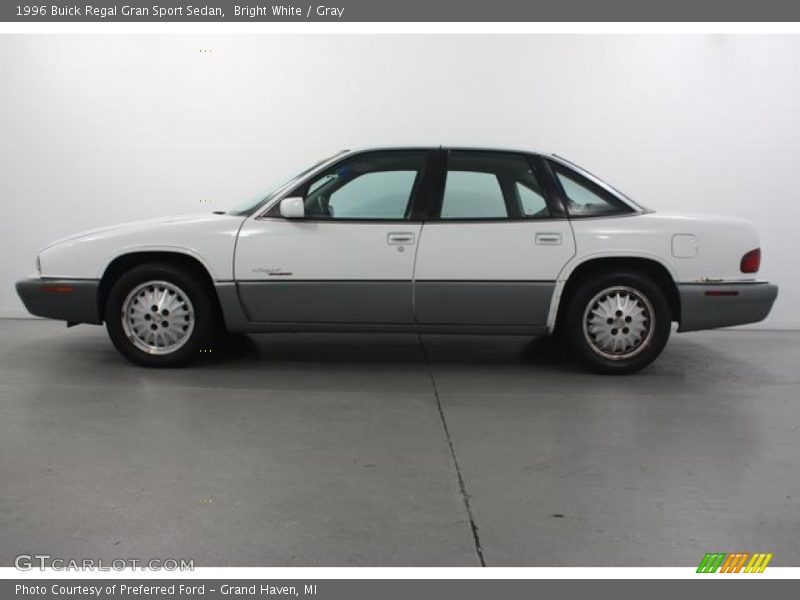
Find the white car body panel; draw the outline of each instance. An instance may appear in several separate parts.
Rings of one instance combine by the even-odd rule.
[[[414,277],[416,281],[444,281],[448,280],[469,281],[554,281],[564,265],[575,255],[574,238],[568,221],[564,219],[500,222],[449,222],[425,223],[419,245]]]
[[[140,221],[92,230],[62,239],[47,246],[39,253],[42,277],[86,279],[99,279],[112,261],[117,257],[135,252],[156,251],[175,252],[191,256],[202,262],[214,281],[229,281],[233,279],[233,255],[238,230],[244,218],[215,214],[201,214]]]
[[[692,282],[707,279],[745,279],[739,268],[741,257],[747,252],[760,246],[754,226],[745,220],[735,218],[697,215],[677,215],[665,213],[652,212],[611,218],[572,219],[572,224],[581,260],[599,256],[637,255],[658,260],[673,276],[676,282]],[[673,254],[673,236],[691,236],[696,242],[696,255],[691,258],[681,258]],[[566,266],[566,272],[570,272],[570,265]]]
[[[621,257],[649,258],[663,265],[677,283],[747,279],[738,271],[740,257],[760,244],[754,227],[746,221],[727,217],[664,214],[653,212],[623,216],[518,222],[476,223],[440,222],[423,225],[415,223],[322,223],[209,214],[146,220],[92,230],[51,243],[40,254],[42,277],[56,278],[99,279],[113,259],[134,252],[175,252],[192,256],[205,266],[214,281],[266,281],[278,278],[308,280],[334,280],[495,281],[556,281],[547,321],[547,330],[553,330],[563,286],[575,268],[587,261],[600,258]],[[696,240],[696,255],[690,259],[673,256],[673,237],[687,235]],[[387,243],[391,233],[411,233],[415,242],[399,253],[397,245]],[[536,244],[536,234],[559,234],[562,244]]]
[[[723,279],[746,279],[739,271],[740,256],[760,245],[754,227],[745,220],[723,217],[663,214],[654,212],[616,217],[524,222],[427,224],[424,228],[414,223],[363,224],[305,222],[249,218],[243,226],[236,259],[236,277],[245,280],[269,279],[268,269],[276,268],[292,271],[298,279],[401,279],[409,276],[415,251],[399,253],[396,246],[387,243],[387,234],[412,232],[420,247],[414,278],[418,280],[452,279],[457,280],[565,280],[576,266],[593,258],[616,256],[640,256],[659,261],[678,282]],[[106,267],[118,256],[139,251],[175,251],[193,256],[206,266],[215,282],[234,280],[233,253],[242,217],[211,214],[148,220],[92,230],[49,244],[40,253],[42,276],[89,279],[101,277]],[[693,259],[672,256],[672,236],[690,234],[697,239],[697,254]],[[536,245],[536,234],[559,233],[564,243],[557,245]],[[265,234],[272,238],[261,248]]]
[[[375,223],[325,222],[270,218],[249,218],[241,229],[235,260],[235,278],[240,281],[301,280],[412,280],[416,244],[421,230],[421,224],[400,222]],[[394,234],[408,234],[413,238],[410,244],[390,243],[389,237]]]
[[[249,217],[240,228],[244,217],[208,214],[141,221],[88,231],[50,244],[40,254],[42,277],[59,278],[98,279],[116,257],[135,252],[175,252],[192,256],[203,264],[215,282],[275,280],[275,272],[282,279],[321,280],[395,280],[556,281],[547,323],[548,330],[553,330],[562,288],[575,268],[588,260],[613,257],[636,257],[652,259],[665,267],[677,283],[747,279],[738,270],[740,256],[760,245],[754,227],[745,220],[723,217],[663,214],[657,212],[622,216],[543,221],[483,223],[388,223],[376,224],[307,222]],[[673,256],[673,237],[688,235],[696,240],[696,254],[692,259]],[[401,247],[387,242],[391,233],[410,233],[415,243]],[[559,234],[562,244],[536,244],[536,234]]]

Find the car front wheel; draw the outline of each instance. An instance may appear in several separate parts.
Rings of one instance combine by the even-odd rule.
[[[182,365],[197,357],[200,352],[213,338],[216,323],[214,307],[208,293],[195,277],[172,265],[150,264],[136,267],[122,275],[111,288],[106,304],[105,315],[107,331],[116,348],[127,358],[133,362],[147,367],[170,367]]]
[[[662,351],[669,337],[671,325],[671,312],[667,298],[659,286],[644,274],[619,272],[596,275],[577,289],[568,302],[564,323],[566,339],[571,350],[585,364],[594,371],[612,374],[622,374],[635,372],[650,364]]]

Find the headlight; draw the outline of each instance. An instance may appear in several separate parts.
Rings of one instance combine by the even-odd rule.
[[[36,265],[36,270],[39,275],[41,275],[41,264],[40,257],[41,256],[37,255],[35,263]]]

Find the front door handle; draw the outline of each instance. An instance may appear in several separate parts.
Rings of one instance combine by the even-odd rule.
[[[562,245],[562,237],[561,233],[555,232],[544,232],[535,234],[535,243],[538,245]]]
[[[390,245],[410,245],[414,244],[415,238],[414,232],[392,232],[387,234],[387,243]]]

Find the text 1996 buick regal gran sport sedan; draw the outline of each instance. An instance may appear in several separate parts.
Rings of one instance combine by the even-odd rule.
[[[609,373],[632,373],[651,363],[665,347],[674,321],[681,332],[757,322],[769,315],[778,287],[755,278],[760,262],[759,240],[752,224],[733,218],[665,214],[644,208],[588,172],[559,157],[523,151],[461,148],[386,148],[343,152],[319,163],[243,209],[196,216],[151,220],[98,229],[64,239],[45,247],[36,258],[38,276],[17,283],[18,293],[31,314],[78,323],[106,324],[112,342],[125,357],[145,367],[183,365],[209,345],[217,332],[328,331],[556,335],[591,369]]]

